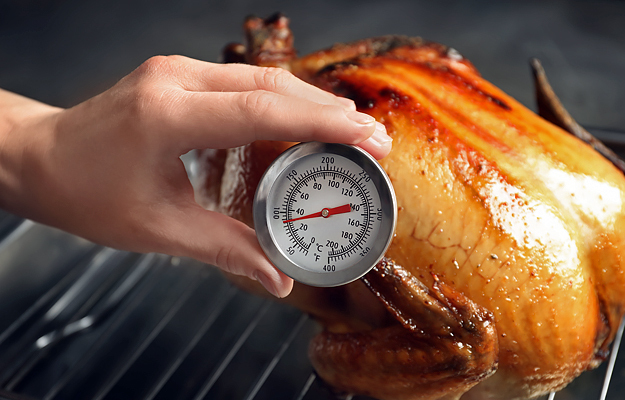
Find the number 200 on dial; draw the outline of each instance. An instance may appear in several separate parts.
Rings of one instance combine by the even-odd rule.
[[[297,145],[287,150],[270,166],[261,180],[254,201],[254,222],[259,242],[265,253],[275,266],[294,279],[313,286],[335,286],[351,282],[368,272],[383,256],[391,241],[396,222],[396,200],[390,180],[376,160],[362,149],[348,145],[311,142]]]

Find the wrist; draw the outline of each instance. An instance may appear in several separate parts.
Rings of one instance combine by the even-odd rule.
[[[31,173],[46,147],[51,147],[56,117],[63,109],[44,104],[0,89],[0,207],[10,212],[18,214],[27,218],[36,218],[37,211],[31,207],[38,203],[33,197],[33,188],[42,182],[37,182],[37,177]]]

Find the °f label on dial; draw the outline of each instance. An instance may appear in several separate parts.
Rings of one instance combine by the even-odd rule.
[[[271,235],[287,258],[300,267],[309,271],[330,273],[344,270],[366,256],[374,246],[383,216],[381,202],[374,183],[366,171],[353,161],[332,153],[316,153],[304,157],[283,170],[273,186],[268,201],[271,215],[269,222]]]

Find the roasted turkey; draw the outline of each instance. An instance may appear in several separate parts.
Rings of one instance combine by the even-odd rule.
[[[620,169],[589,145],[531,111],[482,78],[472,64],[453,49],[416,38],[390,36],[343,44],[297,59],[286,17],[277,15],[265,20],[250,17],[245,23],[247,45],[229,45],[225,50],[224,61],[283,67],[312,84],[355,101],[359,109],[383,123],[394,140],[392,154],[380,161],[395,186],[398,203],[398,223],[395,237],[383,261],[359,281],[337,288],[313,288],[298,284],[285,300],[317,318],[325,329],[311,342],[309,354],[318,375],[339,391],[366,395],[385,400],[416,399],[528,399],[563,387],[582,372],[596,366],[605,357],[623,314],[625,299],[625,179]],[[267,165],[291,143],[259,142],[232,150],[203,150],[199,157],[203,177],[196,196],[203,205],[252,224],[251,206],[256,186]],[[263,288],[245,278],[231,277],[241,286],[262,295]],[[540,106],[558,122],[558,107]]]

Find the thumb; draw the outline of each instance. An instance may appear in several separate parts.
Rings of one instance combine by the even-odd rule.
[[[293,286],[293,280],[274,267],[266,257],[259,244],[253,229],[238,221],[219,213],[206,210],[195,204],[190,206],[174,221],[169,242],[174,247],[169,250],[176,255],[190,257],[215,266],[223,270],[233,274],[246,276],[261,283],[266,290],[277,297],[285,297],[290,293]]]

